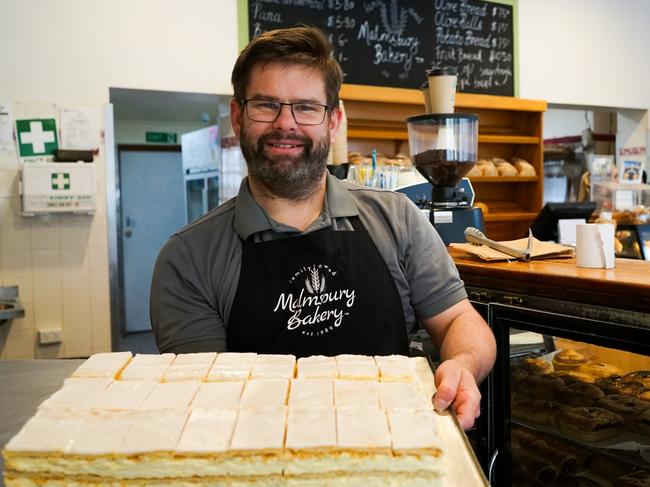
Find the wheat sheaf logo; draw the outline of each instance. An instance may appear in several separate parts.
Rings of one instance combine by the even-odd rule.
[[[291,275],[288,281],[290,290],[281,293],[273,310],[274,313],[288,313],[286,322],[288,330],[295,330],[306,336],[317,336],[332,332],[343,324],[344,318],[350,314],[350,309],[355,305],[356,291],[340,285],[339,271],[326,264],[315,264],[308,266],[302,266]]]
[[[310,294],[319,294],[325,292],[325,276],[321,276],[316,269],[312,269],[309,277],[305,281],[305,286]]]

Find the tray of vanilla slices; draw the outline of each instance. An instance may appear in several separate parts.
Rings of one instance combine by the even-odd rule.
[[[525,479],[545,485],[559,478],[580,478],[585,483],[572,485],[599,485],[614,486],[641,485],[650,486],[650,357],[643,356],[563,339],[555,339],[558,350],[548,354],[515,359],[510,366],[511,388],[511,411],[512,466],[513,478]],[[615,363],[605,362],[606,357]]]
[[[250,486],[483,486],[488,485],[454,414],[433,412],[431,398],[435,391],[433,374],[425,357],[341,355],[334,357],[314,356],[297,359],[293,356],[246,353],[210,353],[145,355],[120,352],[95,354],[85,361],[41,406],[4,448],[6,486],[71,485],[160,486],[164,485],[245,487]]]

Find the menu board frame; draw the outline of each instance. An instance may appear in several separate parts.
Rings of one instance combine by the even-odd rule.
[[[518,45],[518,0],[473,0],[473,3],[499,4],[510,7],[512,35],[512,81],[508,92],[504,92],[498,88],[481,91],[471,87],[465,88],[463,81],[464,75],[461,68],[459,75],[459,82],[458,91],[466,93],[519,97],[519,73],[520,67]],[[237,0],[238,26],[238,41],[240,51],[250,40],[249,22],[249,2],[256,0]],[[354,81],[343,81],[347,84],[369,85],[394,88],[414,88],[412,78],[410,86],[402,86],[391,82],[383,83],[379,81],[369,83]],[[425,64],[412,69],[418,69],[422,70],[422,75],[417,74],[418,79],[425,80],[424,72],[434,62],[432,57]],[[432,10],[439,1],[445,3],[454,3],[454,0],[431,0]],[[355,3],[368,3],[368,0],[354,0]],[[458,64],[451,61],[447,65],[453,66]],[[329,0],[322,0],[326,6]],[[445,64],[438,61],[438,65]],[[458,0],[458,5],[462,2]],[[278,3],[283,3],[279,0]]]

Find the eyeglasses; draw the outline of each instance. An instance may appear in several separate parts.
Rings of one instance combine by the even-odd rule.
[[[253,121],[271,123],[277,119],[283,106],[289,106],[294,119],[297,124],[304,125],[319,125],[323,123],[327,111],[329,107],[323,104],[299,102],[295,103],[284,103],[275,101],[254,99],[250,99],[242,101],[249,119]]]

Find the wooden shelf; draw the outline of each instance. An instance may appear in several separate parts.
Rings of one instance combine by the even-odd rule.
[[[532,136],[512,135],[499,135],[483,134],[479,134],[478,139],[479,143],[507,144],[529,144],[533,145],[540,144],[540,138]]]
[[[371,139],[383,139],[400,140],[404,141],[408,140],[408,133],[403,127],[406,123],[396,124],[394,128],[364,127],[358,122],[354,122],[348,126],[348,138]],[[522,144],[535,145],[540,143],[540,138],[531,136],[507,135],[479,135],[478,139],[479,143],[496,144]]]
[[[517,176],[509,177],[502,177],[496,176],[494,177],[469,177],[471,182],[477,184],[482,184],[486,183],[490,184],[505,183],[528,183],[540,181],[538,176],[524,177]]]
[[[356,128],[348,126],[348,138],[369,139],[377,140],[378,139],[385,140],[387,139],[404,141],[408,140],[408,136],[406,130],[402,130],[370,129]]]
[[[537,216],[537,212],[526,212],[523,211],[519,212],[508,212],[498,213],[490,212],[483,217],[486,222],[492,222],[523,221],[528,220],[532,221]]]
[[[410,89],[381,87],[365,85],[342,84],[339,97],[344,100],[364,101],[366,102],[417,105],[422,113],[424,109],[423,95],[420,90]],[[476,94],[456,93],[455,106],[459,108],[482,109],[545,112],[548,104],[541,100],[526,100],[518,98]]]
[[[496,240],[509,240],[522,237],[541,208],[543,201],[543,114],[547,106],[546,102],[538,100],[527,100],[509,97],[457,93],[455,107],[457,112],[475,113],[479,116],[478,157],[499,157],[509,160],[516,156],[531,162],[538,176],[530,177],[481,177],[471,178],[476,194],[476,201],[486,204],[488,209],[485,219],[487,236]],[[340,98],[344,101],[348,122],[348,138],[371,141],[393,141],[397,153],[407,140],[406,118],[424,113],[424,104],[421,90],[343,84],[340,91]]]

